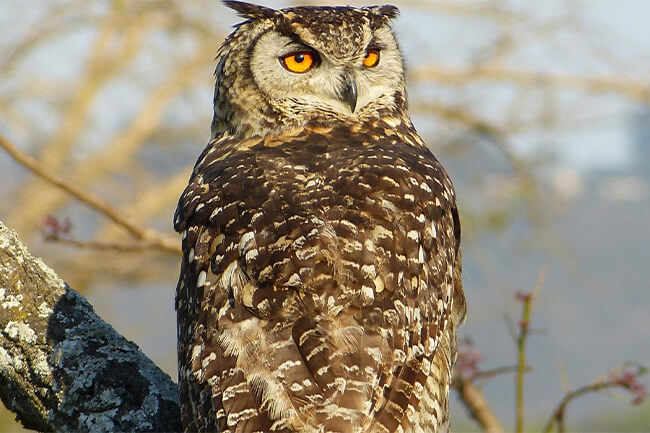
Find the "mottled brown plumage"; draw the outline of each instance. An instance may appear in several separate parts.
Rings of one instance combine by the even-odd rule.
[[[417,134],[407,114],[402,59],[388,22],[398,13],[394,7],[352,8],[292,8],[278,11],[244,3],[225,2],[246,18],[225,41],[218,58],[213,137],[197,162],[175,216],[175,229],[183,234],[183,258],[177,293],[179,368],[182,420],[185,431],[258,432],[436,432],[448,429],[448,395],[455,350],[455,329],[464,316],[465,304],[460,278],[460,228],[453,187],[448,175]],[[278,58],[293,49],[311,50],[320,62],[304,75],[281,69]],[[371,70],[363,67],[363,59],[370,47],[381,51],[381,62]]]

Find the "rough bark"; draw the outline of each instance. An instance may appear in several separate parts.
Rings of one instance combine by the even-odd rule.
[[[72,289],[38,258],[32,257],[13,232],[0,222],[0,396],[6,407],[13,411],[25,427],[42,431],[80,432],[89,431],[180,431],[177,385],[132,343],[124,338],[98,316],[86,299]]]

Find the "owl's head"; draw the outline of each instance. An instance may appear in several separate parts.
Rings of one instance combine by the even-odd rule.
[[[388,23],[399,13],[395,6],[380,6],[359,8],[345,7],[296,7],[278,10],[242,2],[228,0],[224,3],[245,18],[227,38],[219,51],[216,73],[217,79],[214,102],[213,137],[226,133],[244,136],[264,135],[295,126],[336,121],[358,122],[386,114],[405,111],[406,101],[403,61],[397,42]]]

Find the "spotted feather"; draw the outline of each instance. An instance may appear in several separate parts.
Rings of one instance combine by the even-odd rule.
[[[455,330],[464,317],[465,302],[460,281],[460,228],[454,190],[449,176],[418,135],[407,115],[402,63],[385,66],[399,68],[390,93],[377,94],[374,89],[359,89],[360,106],[326,105],[320,111],[296,99],[282,101],[258,91],[263,87],[248,68],[255,55],[236,56],[270,31],[287,34],[321,52],[321,57],[347,63],[364,55],[354,44],[378,44],[389,63],[391,49],[397,50],[388,22],[397,15],[394,7],[352,8],[292,8],[279,11],[228,1],[246,20],[227,39],[219,53],[212,140],[200,155],[175,213],[174,227],[183,237],[183,256],[176,298],[182,424],[187,431],[252,432],[439,432],[448,429],[448,396],[455,351]],[[336,92],[333,97],[350,101],[350,87],[345,97]]]

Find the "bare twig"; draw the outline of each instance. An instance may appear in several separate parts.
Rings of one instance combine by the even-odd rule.
[[[517,340],[517,352],[518,356],[516,380],[516,404],[515,431],[518,433],[523,433],[524,429],[524,377],[527,370],[526,362],[525,349],[526,340],[530,332],[530,323],[533,304],[545,280],[547,273],[547,266],[545,265],[540,273],[536,287],[532,293],[517,293],[517,299],[522,302],[522,315],[519,324],[519,332]]]
[[[77,0],[68,4],[57,5],[50,10],[43,19],[31,26],[30,31],[22,37],[14,47],[8,52],[5,52],[0,61],[0,69],[4,72],[12,70],[14,66],[35,48],[44,41],[55,39],[60,33],[69,31],[76,26],[83,24],[93,23],[93,18],[87,15],[75,16],[71,16],[70,11],[85,11],[80,6],[81,1]]]
[[[148,250],[155,246],[148,242],[127,243],[119,242],[84,241],[70,237],[48,236],[46,240],[66,245],[67,245],[82,249],[89,249],[103,251],[130,252],[140,252]]]
[[[125,229],[136,238],[146,242],[149,246],[176,253],[180,252],[179,242],[173,237],[162,234],[152,229],[139,226],[135,221],[130,218],[123,215],[120,211],[101,199],[80,188],[65,180],[56,174],[49,171],[34,158],[22,152],[10,141],[0,133],[0,147],[4,148],[7,152],[14,160],[30,170],[35,174],[50,183],[73,196],[86,205],[104,215]]]
[[[162,212],[169,212],[170,206],[174,206],[178,198],[179,192],[183,190],[186,184],[193,166],[187,166],[183,169],[179,170],[176,174],[148,188],[138,188],[138,192],[133,198],[130,203],[125,203],[120,207],[128,214],[133,215],[137,215],[142,219],[154,218]],[[99,239],[113,239],[118,235],[116,226],[107,222],[104,227],[99,227],[96,233]]]
[[[650,104],[650,83],[637,81],[630,79],[611,77],[575,76],[510,70],[497,67],[483,67],[465,70],[457,69],[449,69],[442,66],[431,66],[414,69],[410,74],[410,78],[416,81],[434,81],[452,85],[460,85],[482,81],[504,82],[522,86],[532,86],[539,87],[548,86],[573,89],[593,93],[616,93],[624,95],[631,99]]]
[[[143,37],[144,26],[137,28],[129,28],[127,33],[121,38],[122,44],[118,45],[119,49],[114,50],[115,42],[115,37],[124,21],[121,11],[117,8],[100,24],[100,30],[89,51],[89,57],[85,67],[85,74],[72,94],[73,96],[66,108],[63,117],[51,139],[42,148],[39,158],[51,165],[54,169],[58,169],[64,162],[77,137],[82,133],[94,101],[97,97],[102,86],[112,77],[132,60],[137,53]]]
[[[197,73],[205,63],[205,59],[213,55],[214,45],[212,41],[208,40],[203,43],[192,57],[167,77],[149,93],[138,112],[132,119],[129,125],[115,133],[99,150],[71,168],[71,178],[90,186],[110,173],[118,172],[135,159],[134,155],[148,143],[147,139],[161,123],[162,116],[172,100],[197,79]],[[67,198],[65,194],[44,193],[40,188],[30,191],[29,196],[23,198],[18,216],[26,214],[37,221],[47,214],[53,212],[64,203]],[[182,186],[175,194],[182,192]],[[139,171],[131,170],[134,175]],[[22,226],[16,222],[17,228]],[[49,164],[49,160],[38,159],[45,161]]]
[[[588,385],[584,386],[566,394],[557,407],[546,424],[543,430],[544,433],[551,433],[554,427],[557,427],[557,431],[561,433],[566,431],[565,420],[565,414],[568,404],[575,399],[586,394],[594,392],[599,392],[607,389],[618,388],[622,388],[631,392],[634,396],[633,403],[638,404],[647,397],[647,392],[643,386],[638,381],[638,377],[646,373],[648,369],[641,365],[636,365],[636,371],[631,371],[624,366],[619,372],[614,372],[605,378]]]
[[[529,294],[518,294],[518,298],[522,301],[522,317],[519,326],[519,334],[517,340],[517,353],[518,355],[516,381],[516,406],[515,429],[516,433],[522,433],[524,425],[524,379],[526,363],[525,354],[525,344],[528,333],[531,309],[531,302],[532,296]]]
[[[520,366],[505,366],[487,370],[483,370],[476,373],[468,378],[473,382],[480,380],[484,381],[495,377],[499,375],[510,373],[517,372]],[[533,369],[529,366],[525,366],[525,371],[529,372]]]

